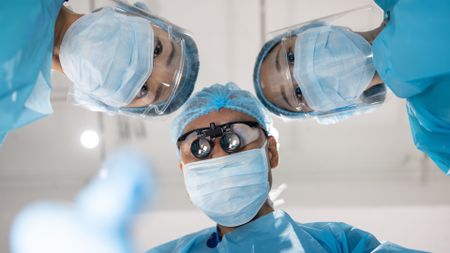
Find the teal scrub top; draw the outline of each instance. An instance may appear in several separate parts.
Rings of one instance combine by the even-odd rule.
[[[417,148],[428,155],[445,174],[450,175],[450,0],[435,0],[431,1],[415,0],[404,1],[392,0],[376,0],[376,2],[384,11],[387,24],[373,43],[373,56],[374,64],[381,78],[397,96],[407,100],[407,108],[413,140]]]
[[[64,0],[16,0],[12,1],[0,1],[0,15],[1,33],[0,40],[0,145],[9,131],[21,127],[52,113],[52,108],[50,104],[50,95],[51,87],[50,76],[53,46],[54,28],[57,17]]]
[[[146,253],[167,253],[171,252],[184,253],[192,253],[196,252],[201,253],[223,253],[282,252],[286,253],[313,252],[317,253],[328,252],[375,252],[379,253],[384,252],[424,252],[422,251],[410,250],[389,242],[381,243],[371,234],[344,223],[330,222],[322,222],[302,224],[296,222],[286,213],[280,210],[276,210],[251,222],[236,228],[233,232],[226,234],[221,238],[217,237],[216,227],[208,228],[164,244],[151,249]]]

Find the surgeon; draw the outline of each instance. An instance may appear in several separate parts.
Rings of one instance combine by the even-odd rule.
[[[444,173],[450,176],[450,1],[438,0],[425,3],[418,0],[405,1],[385,0],[375,0],[376,4],[383,9],[385,18],[383,24],[373,31],[361,33],[355,32],[345,27],[334,26],[319,21],[289,30],[266,43],[258,55],[254,71],[254,86],[258,97],[268,110],[279,116],[297,119],[311,117],[324,124],[336,123],[357,114],[372,110],[384,102],[386,94],[386,85],[396,96],[406,99],[406,106],[413,138],[417,148],[427,154]]]
[[[178,149],[180,160],[179,166],[184,177],[186,189],[193,204],[218,225],[182,237],[149,250],[148,253],[180,252],[246,252],[387,252],[397,250],[396,252],[415,252],[390,243],[381,243],[371,234],[343,223],[328,222],[303,224],[295,222],[288,214],[280,210],[274,210],[268,197],[272,182],[272,169],[276,168],[279,162],[279,155],[270,117],[258,100],[248,92],[240,89],[233,82],[225,85],[216,84],[206,88],[194,95],[186,104],[182,112],[173,122],[173,134]]]
[[[0,1],[0,22],[2,29],[0,40],[0,144],[9,131],[26,125],[52,113],[52,107],[50,103],[51,83],[51,69],[60,72],[73,82],[68,96],[74,104],[82,106],[90,110],[135,116],[156,116],[169,114],[181,106],[192,93],[198,72],[199,64],[197,47],[193,39],[181,28],[159,17],[149,14],[144,5],[132,6],[117,0],[114,7],[106,7],[92,13],[84,15],[74,13],[63,5],[63,0],[24,0],[20,1]]]

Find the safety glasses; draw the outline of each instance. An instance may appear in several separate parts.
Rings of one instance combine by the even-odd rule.
[[[182,34],[189,34],[183,28],[179,27],[160,17],[152,15],[148,11],[132,5],[120,0],[112,0],[116,5],[116,11],[146,19],[150,21],[155,31],[153,70],[148,80],[143,85],[142,91],[147,95],[145,100],[137,104],[128,107],[141,107],[142,115],[147,115],[149,111],[153,111],[158,115],[162,115],[166,110],[174,98],[175,93],[181,82],[185,71],[186,51],[186,45]],[[142,106],[142,102],[147,104]]]
[[[261,82],[260,83],[261,87],[265,94],[271,94],[271,102],[281,107],[292,111],[305,112],[311,111],[308,106],[302,95],[302,92],[298,84],[293,77],[293,72],[295,57],[295,46],[296,34],[287,33],[281,40],[279,46],[273,49],[271,59],[274,71],[272,72],[270,77],[260,77]]]
[[[351,110],[355,107],[377,106],[382,103],[385,99],[372,99],[373,97],[380,98],[385,97],[385,92],[381,92],[374,95],[366,99],[366,95],[356,102],[348,107],[347,105],[328,111],[316,111],[312,109],[306,100],[305,93],[302,89],[302,81],[294,78],[294,68],[296,45],[297,38],[302,37],[306,31],[315,27],[330,25],[347,27],[355,31],[367,31],[379,25],[381,14],[379,10],[376,6],[371,4],[305,22],[273,31],[266,34],[266,42],[261,52],[255,67],[255,90],[265,106],[272,112],[282,117],[287,116],[287,119],[293,117],[298,118],[317,117],[333,115],[340,112]],[[364,17],[363,21],[356,24],[350,21],[357,17]],[[366,100],[375,101],[367,104]],[[302,52],[297,52],[297,55]]]
[[[179,137],[177,141],[177,145],[180,151],[184,154],[189,154],[198,159],[207,159],[213,151],[216,138],[220,138],[220,146],[226,153],[230,154],[238,152],[249,144],[254,142],[259,139],[261,133],[260,128],[267,138],[267,133],[257,122],[251,121],[237,121],[235,122],[231,122],[221,125],[215,125],[215,123],[210,123],[210,128],[202,128],[193,130],[186,133]]]

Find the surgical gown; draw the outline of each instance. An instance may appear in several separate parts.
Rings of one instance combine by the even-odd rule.
[[[212,253],[216,252],[225,253],[247,253],[282,252],[286,253],[311,252],[319,253],[324,252],[375,252],[379,253],[384,252],[424,252],[420,251],[410,250],[388,242],[382,244],[371,234],[353,227],[344,223],[323,222],[302,224],[296,222],[287,214],[281,210],[277,210],[237,228],[232,232],[224,235],[221,239],[217,239],[216,228],[208,228],[167,243],[149,250],[147,253],[166,253],[170,252],[183,253],[192,253],[196,252],[201,253]]]
[[[450,0],[435,0],[431,1],[415,0],[404,1],[392,0],[377,0],[376,3],[384,10],[387,24],[373,43],[373,54],[374,64],[381,78],[397,96],[407,100],[407,108],[413,140],[417,148],[428,155],[445,174],[450,175],[450,45]]]
[[[52,113],[52,108],[50,104],[50,93],[51,89],[50,76],[53,46],[54,28],[57,17],[64,0],[16,0],[12,1],[0,1],[0,22],[1,26],[0,45],[0,145],[4,139],[7,133],[12,130],[23,126]]]

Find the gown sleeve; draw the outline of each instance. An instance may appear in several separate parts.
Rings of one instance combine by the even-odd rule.
[[[409,121],[414,142],[417,148],[428,155],[434,162],[446,175],[450,175],[450,76],[446,77],[435,82],[427,91],[413,97],[407,99],[407,108]]]
[[[50,72],[53,46],[54,26],[60,9],[64,1],[60,0],[22,0],[18,1],[0,1],[0,24],[3,24],[0,40],[0,144],[9,131],[32,122],[52,112],[50,104]]]
[[[370,233],[360,229],[354,227],[345,223],[330,223],[329,226],[342,248],[342,252],[369,252],[376,253],[395,252],[410,253],[414,253],[425,252],[423,251],[411,250],[390,242],[379,242],[375,236]]]
[[[394,0],[377,0],[376,2],[384,11],[387,18],[387,25],[373,43],[373,56],[375,66],[380,76],[397,96],[407,99],[407,110],[413,139],[417,148],[427,154],[442,171],[448,175],[450,174],[450,45],[450,1],[446,0],[425,1],[417,0],[402,1]]]
[[[384,10],[387,21],[387,25],[377,37],[373,43],[373,58],[375,67],[382,79],[398,97],[406,98],[419,94],[428,88],[433,82],[437,78],[450,74],[450,1],[446,0],[423,1],[419,0],[400,1],[396,0],[376,0],[375,2]]]
[[[411,250],[389,242],[380,242],[375,236],[370,233],[352,226],[348,224],[340,222],[317,222],[315,223],[308,223],[308,231],[323,247],[327,249],[327,252],[344,253],[367,252],[377,253],[392,252],[412,253],[425,252],[423,251]],[[309,250],[314,250],[313,248]]]

